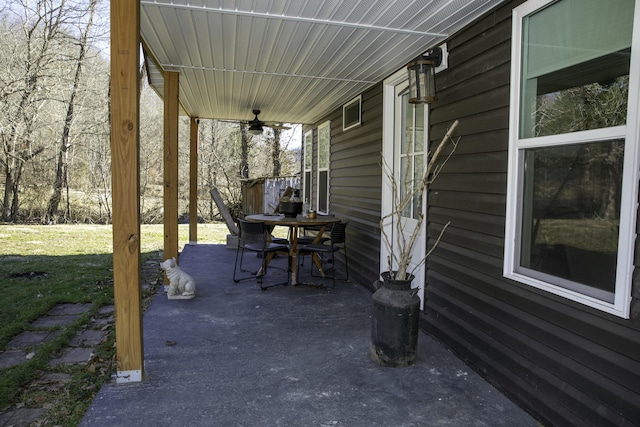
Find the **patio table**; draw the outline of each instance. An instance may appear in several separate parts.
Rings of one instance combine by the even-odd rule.
[[[282,214],[254,214],[244,217],[249,221],[258,221],[263,222],[269,226],[284,226],[289,228],[288,238],[290,245],[289,253],[291,268],[291,280],[293,285],[298,284],[297,265],[298,250],[297,247],[297,238],[299,228],[309,227],[314,226],[319,228],[315,237],[313,243],[317,243],[321,241],[322,236],[327,226],[340,221],[340,219],[333,216],[329,216],[317,215],[315,219],[299,215],[295,218],[287,217]],[[317,253],[313,253],[312,257],[321,274],[324,276],[321,260]]]

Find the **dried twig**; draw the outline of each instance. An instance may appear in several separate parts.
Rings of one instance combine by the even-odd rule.
[[[404,232],[405,225],[402,219],[402,214],[414,199],[422,202],[424,192],[428,185],[434,181],[457,147],[458,140],[453,140],[451,136],[458,124],[458,119],[450,127],[434,151],[420,180],[415,183],[408,175],[408,170],[403,178],[404,186],[399,185],[394,175],[393,170],[383,159],[383,169],[390,181],[392,189],[392,211],[381,217],[380,224],[383,240],[389,251],[389,256],[387,257],[388,269],[393,278],[399,278],[404,279],[407,275],[407,271],[412,259],[412,250],[420,235],[421,226],[425,217],[420,213],[417,219],[417,223],[408,240]],[[415,266],[409,274],[425,263],[427,258],[437,246],[450,223],[447,223],[441,231],[433,246],[427,253]],[[395,240],[385,232],[385,228],[389,221],[394,225]],[[448,142],[452,143],[452,149],[441,162],[439,158]],[[400,193],[404,187],[404,195]]]

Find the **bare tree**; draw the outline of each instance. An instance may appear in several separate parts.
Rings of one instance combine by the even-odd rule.
[[[72,88],[68,102],[66,116],[64,121],[58,156],[53,192],[49,200],[44,220],[47,222],[56,222],[58,208],[61,198],[63,186],[67,188],[67,208],[64,215],[65,219],[69,219],[70,211],[68,192],[69,188],[68,179],[68,151],[71,147],[69,137],[70,131],[74,118],[74,111],[76,99],[79,89],[81,72],[85,61],[88,49],[88,42],[97,4],[97,0],[91,0],[88,7],[88,17],[85,28],[81,31],[81,35],[78,41],[78,54]]]
[[[241,203],[242,199],[241,188],[241,173],[237,172],[244,170],[248,172],[249,135],[243,144],[240,128],[226,123],[213,120],[202,120],[200,128],[199,170],[200,180],[205,190],[202,194],[202,199],[207,201],[207,215],[202,215],[211,218],[220,214],[209,196],[209,188],[217,187],[233,217],[237,217],[241,212]],[[245,170],[242,165],[242,153],[246,149],[247,155]],[[246,142],[246,148],[242,147]]]
[[[248,131],[248,125],[244,124],[240,124],[241,148],[240,176],[240,177],[245,179],[249,178],[249,164],[248,160],[249,146],[251,138],[252,138]]]
[[[4,55],[2,65],[6,72],[2,73],[0,96],[0,110],[4,113],[0,118],[0,139],[3,149],[0,164],[5,180],[2,209],[2,220],[16,220],[19,210],[19,196],[25,174],[25,166],[47,150],[52,135],[51,124],[64,121],[64,112],[59,109],[61,94],[69,91],[70,85],[65,87],[61,76],[74,75],[69,70],[68,52],[69,42],[77,39],[75,29],[80,22],[85,22],[85,8],[81,7],[86,0],[20,0],[11,3],[1,10],[2,22],[9,30],[10,37],[0,40],[3,50],[11,53],[11,57]]]
[[[2,129],[1,137],[3,148],[2,164],[5,175],[5,183],[2,214],[2,220],[16,220],[19,203],[19,187],[25,164],[44,150],[42,146],[34,146],[34,130],[37,117],[46,100],[42,86],[46,74],[55,58],[52,52],[51,46],[61,30],[64,19],[64,9],[61,5],[45,0],[34,2],[23,0],[20,4],[9,10],[17,19],[20,24],[20,35],[14,39],[19,44],[14,51],[19,59],[19,63],[14,63],[13,72],[3,86],[4,90],[0,95],[0,101],[6,116],[6,127]]]
[[[273,131],[273,136],[271,140],[271,148],[272,172],[272,176],[276,177],[280,176],[281,172],[281,151],[280,142],[281,130],[275,128],[271,130]]]

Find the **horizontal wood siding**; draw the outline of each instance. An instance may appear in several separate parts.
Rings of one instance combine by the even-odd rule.
[[[382,85],[380,84],[362,95],[362,125],[344,132],[342,120],[342,108],[333,112],[313,126],[314,130],[314,157],[316,152],[317,134],[317,126],[329,120],[331,121],[331,142],[329,202],[330,213],[349,221],[347,229],[348,261],[351,279],[371,289],[374,281],[378,279],[379,270],[380,244],[381,183],[382,177],[380,168],[382,144]],[[338,264],[345,262],[339,255]],[[306,127],[305,132],[310,128]]]
[[[422,325],[432,334],[444,342],[464,360],[547,425],[604,426],[623,426],[640,425],[640,332],[638,316],[625,320],[506,279],[502,277],[507,176],[510,62],[511,36],[511,10],[523,1],[512,1],[505,4],[448,40],[449,69],[437,75],[438,101],[431,108],[431,143],[438,142],[455,119],[460,121],[456,134],[460,139],[458,149],[431,187],[429,193],[428,234],[432,244],[447,220],[452,222],[428,263],[427,301]],[[633,295],[640,294],[640,286],[636,285]]]

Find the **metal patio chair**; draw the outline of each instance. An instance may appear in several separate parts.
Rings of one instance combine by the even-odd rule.
[[[289,245],[280,243],[274,243],[268,240],[269,230],[263,222],[249,221],[238,219],[240,230],[234,268],[234,282],[253,278],[257,278],[262,290],[276,286],[287,285],[289,275],[287,271],[287,282],[279,283],[266,286],[263,285],[263,278],[267,273],[267,269],[268,265],[267,260],[269,255],[273,256],[278,252],[289,252]],[[260,270],[254,272],[243,268],[244,251],[249,251],[259,254],[262,261]],[[238,277],[238,271],[251,274],[244,277]],[[239,266],[238,259],[240,260]]]
[[[329,239],[326,243],[309,244],[298,247],[299,252],[304,255],[316,253],[321,256],[321,259],[324,259],[324,255],[330,254],[330,260],[332,260],[333,265],[329,270],[325,271],[333,270],[332,277],[333,283],[333,287],[335,287],[336,278],[335,257],[335,253],[343,249],[345,256],[345,269],[346,277],[342,278],[343,281],[348,281],[349,274],[348,269],[348,260],[346,242],[346,228],[349,221],[343,221],[334,223],[331,228]],[[317,278],[313,273],[315,263],[311,262],[311,275]]]

